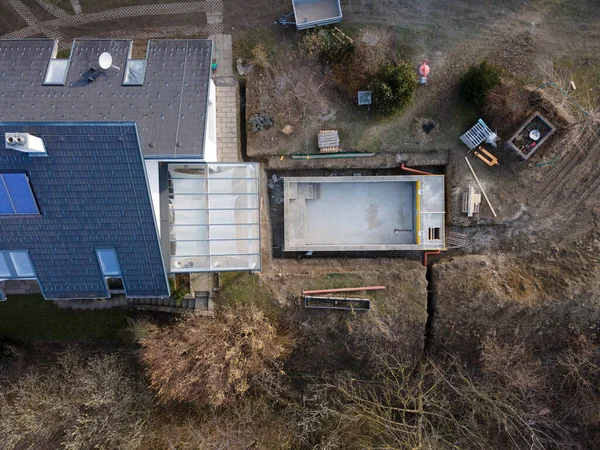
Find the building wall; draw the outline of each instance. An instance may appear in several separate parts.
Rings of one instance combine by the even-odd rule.
[[[216,95],[216,87],[212,79],[210,80],[210,84],[208,100],[208,106],[205,137],[204,152],[204,160],[207,162],[217,162],[217,135],[216,112],[216,104],[217,100]]]

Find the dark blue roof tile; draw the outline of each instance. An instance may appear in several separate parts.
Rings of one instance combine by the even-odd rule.
[[[41,214],[30,216],[0,216],[0,250],[28,249],[42,289],[47,298],[105,298],[108,294],[95,251],[96,247],[114,247],[117,252],[127,295],[136,297],[168,295],[168,288],[144,170],[144,164],[135,123],[14,123],[0,122],[0,171],[26,172]],[[3,139],[6,132],[25,132],[43,138],[47,148],[48,157],[35,157],[5,148]]]

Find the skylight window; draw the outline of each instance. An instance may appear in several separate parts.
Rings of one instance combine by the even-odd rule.
[[[120,276],[121,274],[120,268],[118,262],[116,251],[113,249],[97,249],[96,251],[103,275],[107,277],[116,276]]]
[[[0,278],[7,279],[29,279],[37,277],[27,250],[12,250],[10,251],[0,251]]]
[[[17,277],[31,277],[35,276],[35,273],[27,251],[10,251],[9,254]]]
[[[11,277],[11,271],[7,261],[6,260],[3,254],[3,252],[0,252],[0,278]]]
[[[49,63],[44,81],[44,85],[65,85],[69,67],[70,61],[69,59],[51,59]]]
[[[27,214],[40,214],[30,186],[29,181],[26,175],[22,173],[0,173],[0,216],[4,215]]]
[[[147,60],[129,60],[126,64],[124,75],[123,85],[127,85],[140,86],[144,84],[145,74],[146,72]]]
[[[104,277],[109,294],[125,294],[125,288],[117,256],[115,249],[109,248],[103,248],[101,249],[96,249],[97,256],[99,261],[102,273]]]

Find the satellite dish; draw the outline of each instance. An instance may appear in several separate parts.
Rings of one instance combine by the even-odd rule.
[[[113,60],[111,54],[107,52],[105,52],[100,55],[99,60],[99,65],[101,69],[106,70],[110,68],[111,68]]]

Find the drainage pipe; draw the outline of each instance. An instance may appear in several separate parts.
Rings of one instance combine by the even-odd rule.
[[[423,171],[407,167],[403,164],[399,167],[403,170],[414,173],[422,175],[432,175],[434,174]]]
[[[300,154],[290,155],[293,160],[325,159],[346,158],[369,157],[375,156],[375,153],[339,153],[335,154]]]
[[[428,255],[437,255],[441,253],[441,250],[438,250],[434,251],[424,252],[423,257],[423,264],[426,268],[427,266]]]
[[[386,286],[370,286],[368,287],[346,288],[331,289],[313,290],[309,290],[303,291],[303,295],[305,295],[331,293],[346,292],[363,291],[385,290]]]

